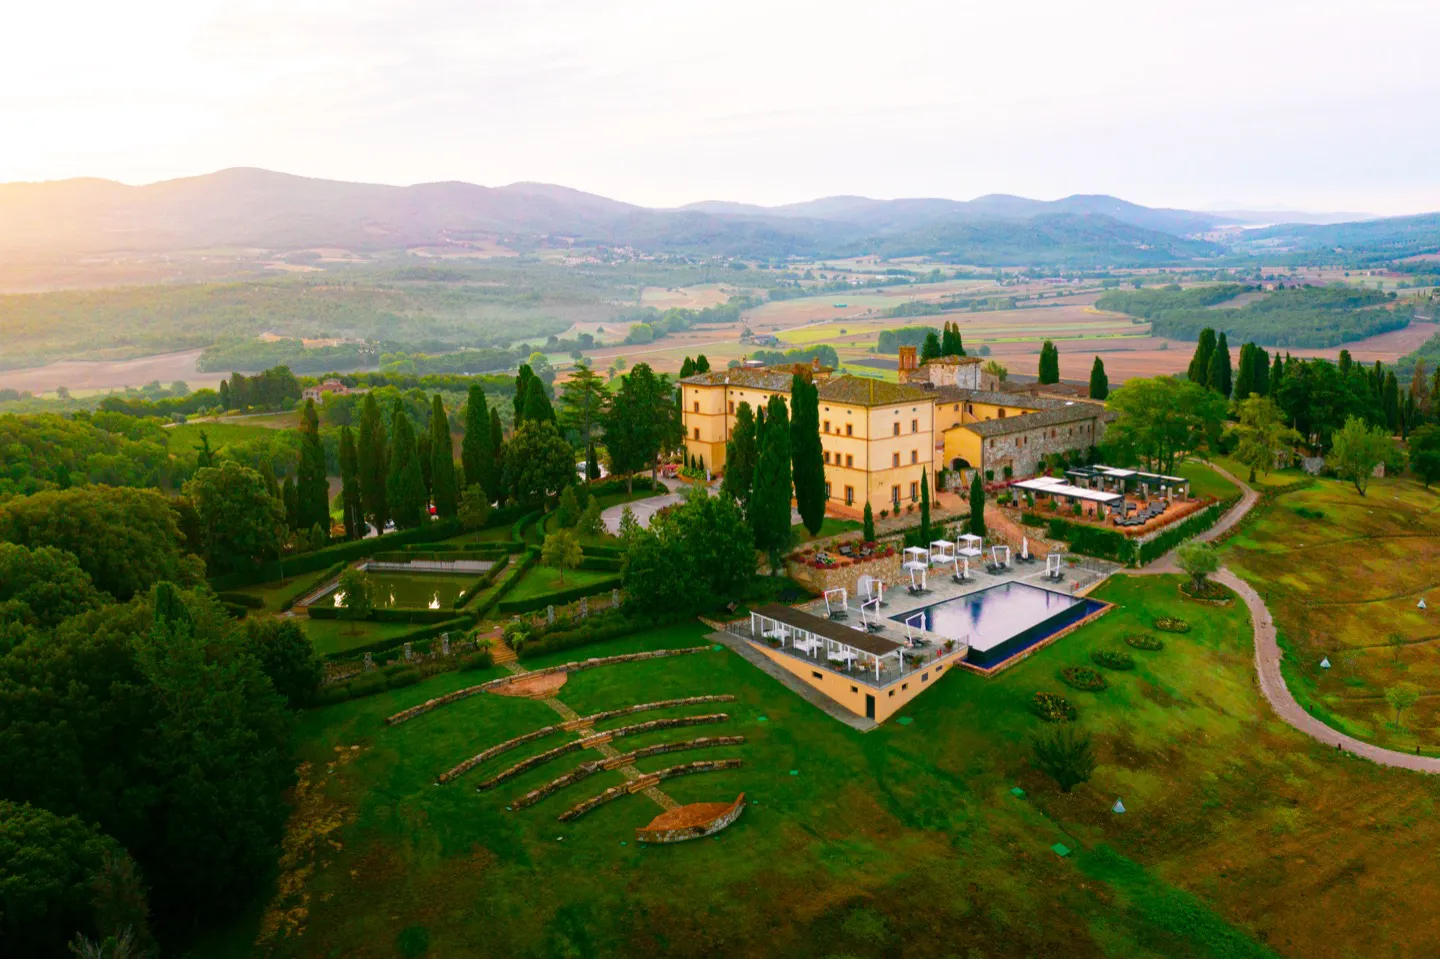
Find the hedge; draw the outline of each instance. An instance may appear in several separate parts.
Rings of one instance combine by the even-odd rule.
[[[1070,522],[1057,517],[1047,520],[1047,533],[1049,538],[1067,541],[1070,551],[1112,560],[1128,565],[1133,562],[1134,548],[1132,541],[1117,531]]]
[[[1142,565],[1161,556],[1185,541],[1212,527],[1240,498],[1236,496],[1219,503],[1214,504],[1188,518],[1173,528],[1166,531],[1154,539],[1140,545],[1137,551],[1136,565]]]
[[[236,603],[222,601],[222,606],[231,617],[238,620],[244,620],[248,615],[250,609],[243,605]]]
[[[222,603],[254,609],[263,609],[265,604],[262,598],[247,593],[233,592],[223,592],[215,594]]]
[[[582,548],[583,553],[587,556],[622,558],[625,554],[625,548],[621,546],[597,545],[584,545]]]
[[[333,578],[337,577],[349,564],[345,562],[340,562],[322,571],[318,576],[314,577],[298,592],[292,593],[291,597],[282,604],[282,612],[288,612],[298,600],[319,589]]]
[[[615,576],[589,584],[571,587],[520,600],[499,602],[498,609],[501,613],[521,613],[542,609],[549,605],[562,605],[581,598],[606,592],[621,587],[621,577]]]
[[[528,527],[542,518],[544,514],[543,510],[533,510],[514,522],[511,531],[511,542],[524,543],[524,532]]]
[[[627,493],[627,480],[623,477],[612,477],[583,486],[586,493],[598,497],[616,494]],[[647,476],[634,476],[633,481],[633,489],[638,490],[646,490],[655,491],[657,484],[663,488],[663,484],[658,484]]]
[[[508,550],[456,549],[448,552],[431,550],[419,551],[397,551],[379,552],[368,558],[378,562],[407,563],[415,561],[425,561],[448,562],[472,560],[477,561],[489,561],[500,555],[508,555]]]
[[[320,690],[315,696],[314,704],[318,706],[332,705],[352,699],[371,695],[388,690],[416,684],[423,678],[424,674],[418,666],[396,664],[380,668]]]
[[[453,606],[456,610],[463,609],[477,595],[492,584],[498,576],[509,565],[509,556],[505,555],[500,557],[492,567],[486,571],[460,596],[454,601]]]
[[[456,613],[453,609],[389,608],[376,608],[363,621],[379,623],[415,623],[420,624],[447,621],[456,617]],[[310,606],[307,611],[310,618],[326,620],[341,620],[344,608],[333,606]]]
[[[600,556],[583,556],[577,568],[583,570],[617,572],[621,572],[622,559],[618,557]]]
[[[407,642],[416,642],[435,637],[445,632],[457,631],[462,632],[467,631],[472,624],[470,617],[461,617],[426,626],[382,640],[341,651],[326,654],[321,658],[332,661],[353,658],[362,658],[366,652],[373,654],[401,647]]]
[[[554,629],[543,633],[538,638],[528,639],[521,644],[517,654],[520,659],[527,659],[553,652],[557,652],[627,635],[633,633],[679,622],[689,617],[682,614],[673,614],[664,616],[630,615],[617,611],[595,616],[570,629]]]
[[[482,620],[503,598],[525,574],[539,562],[540,556],[539,550],[533,548],[527,551],[523,559],[511,569],[507,577],[498,586],[473,612],[473,616],[477,621]]]
[[[428,522],[415,529],[387,534],[383,536],[340,543],[311,552],[263,564],[253,570],[236,572],[213,578],[209,583],[216,591],[226,591],[279,580],[323,569],[339,562],[348,562],[374,554],[378,550],[394,549],[409,543],[435,542],[451,538],[463,532],[461,524],[455,520]]]

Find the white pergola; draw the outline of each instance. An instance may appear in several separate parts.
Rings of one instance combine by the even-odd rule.
[[[929,552],[925,547],[913,546],[905,548],[904,553],[906,557],[906,567],[911,562],[920,562],[929,565]]]
[[[782,647],[787,646],[809,658],[828,663],[837,659],[849,666],[860,664],[868,670],[873,667],[877,684],[885,661],[893,659],[896,672],[902,671],[901,651],[904,646],[897,641],[874,635],[867,630],[846,627],[781,604],[769,604],[751,612],[751,636],[779,639]]]
[[[1095,502],[1097,509],[1110,509],[1123,508],[1124,498],[1122,493],[1103,492],[1069,484],[1054,477],[1041,477],[1041,478],[1022,480],[1011,485],[1016,488],[1022,489],[1040,495],[1077,501]]]
[[[931,564],[941,565],[946,564],[952,564],[955,560],[955,543],[942,539],[936,539],[929,544],[929,557]]]
[[[969,558],[976,558],[983,555],[982,545],[983,541],[979,535],[966,533],[957,538],[963,544],[958,551],[958,556]]]

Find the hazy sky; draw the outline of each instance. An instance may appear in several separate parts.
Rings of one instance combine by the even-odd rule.
[[[1264,0],[930,3],[636,0],[244,0],[133,0],[129,3],[24,0],[7,6],[0,37],[0,180],[103,176],[135,184],[242,165],[315,176],[393,183],[456,179],[492,185],[524,180],[555,182],[639,203],[668,206],[706,198],[779,203],[838,193],[966,198],[995,191],[1049,199],[1077,192],[1113,193],[1146,204],[1196,207],[1234,205],[1390,213],[1440,209],[1440,1],[1422,0],[1268,2]]]

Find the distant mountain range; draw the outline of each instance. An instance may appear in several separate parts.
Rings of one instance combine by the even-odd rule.
[[[1267,213],[1203,212],[1145,207],[1106,195],[1078,195],[1047,202],[1006,195],[987,195],[968,201],[837,196],[775,207],[708,201],[668,210],[646,208],[559,186],[529,182],[491,188],[454,181],[398,187],[315,179],[240,167],[200,176],[134,187],[100,179],[0,184],[0,255],[25,260],[107,253],[155,253],[253,248],[282,252],[331,246],[369,253],[494,238],[519,244],[608,244],[655,252],[744,257],[879,255],[930,255],[955,263],[1092,267],[1179,263],[1217,258],[1233,248],[1198,236],[1238,222],[1272,223]],[[1333,248],[1336,237],[1358,237],[1382,248],[1440,247],[1440,226],[1420,216],[1323,226],[1294,225],[1245,231],[1238,244],[1267,251]]]

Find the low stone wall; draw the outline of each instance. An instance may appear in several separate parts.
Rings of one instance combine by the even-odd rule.
[[[608,719],[665,708],[735,701],[734,695],[720,695],[691,697],[652,702],[593,714],[559,724],[548,726],[503,742],[476,755],[437,777],[437,783],[445,783],[488,760],[524,744],[557,732],[572,731]]]
[[[718,803],[692,804],[664,812],[645,827],[637,828],[636,837],[638,842],[661,844],[679,842],[712,835],[731,825],[739,818],[745,807],[745,796],[742,792],[731,804]]]
[[[644,723],[603,732],[565,744],[516,764],[477,786],[477,791],[485,791],[561,755],[578,750],[607,744],[617,738],[665,729],[717,723],[728,721],[728,714],[721,713],[696,716],[654,720]]]
[[[570,821],[604,804],[656,784],[667,779],[682,776],[737,768],[743,765],[743,760],[738,759],[704,760],[660,770],[639,780],[613,787],[598,795],[575,805],[557,818],[562,822]]]
[[[848,565],[823,568],[817,568],[798,562],[787,560],[785,564],[786,574],[792,579],[817,593],[836,588],[845,588],[851,597],[857,596],[857,583],[861,577],[867,575],[885,582],[889,588],[897,586],[901,579],[903,554],[898,552],[892,556],[864,561],[845,561]]]
[[[744,744],[745,740],[743,736],[727,737],[703,737],[692,740],[654,745],[617,756],[580,764],[572,771],[532,791],[512,802],[511,809],[516,810],[525,808],[538,802],[559,790],[582,780],[593,774],[631,764],[637,760],[651,756],[696,749]]]
[[[515,681],[520,678],[558,672],[575,672],[601,666],[704,652],[709,650],[709,645],[668,650],[662,650],[589,659],[498,678],[479,685],[464,688],[430,700],[392,715],[386,719],[387,725],[397,725],[442,706]]]

